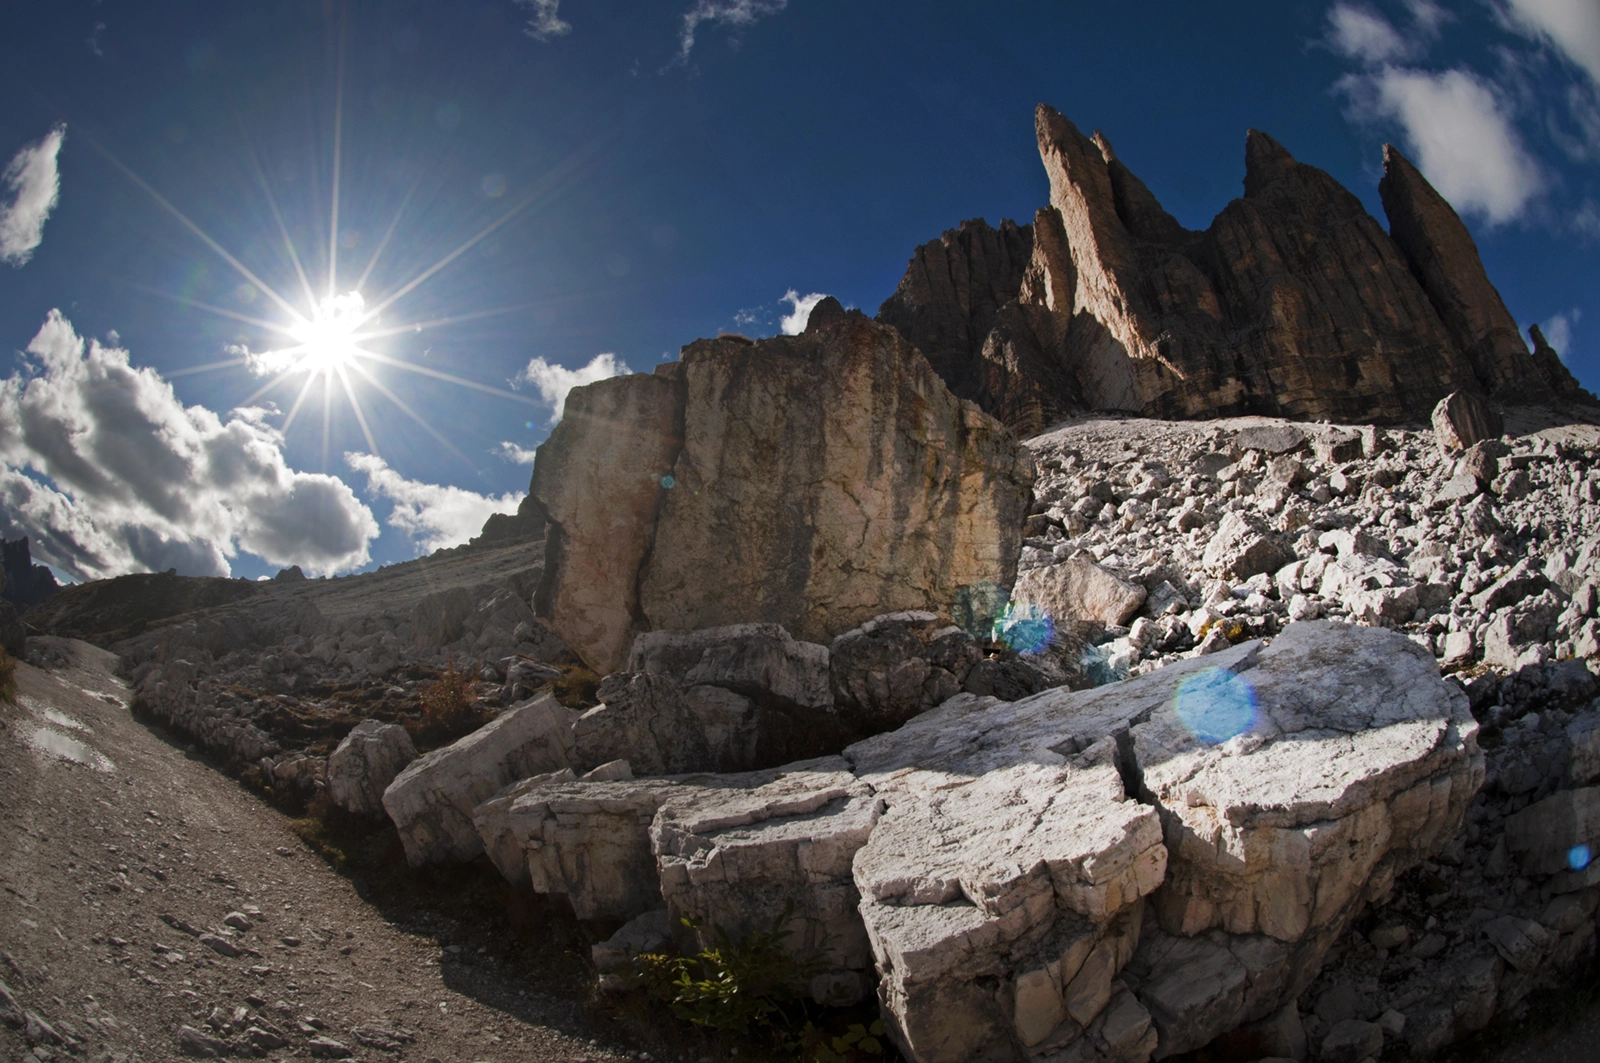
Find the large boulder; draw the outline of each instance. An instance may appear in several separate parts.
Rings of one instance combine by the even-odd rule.
[[[828,687],[829,652],[826,646],[796,640],[777,624],[743,624],[693,631],[658,631],[638,635],[628,658],[628,671],[607,676],[596,695],[604,703],[586,712],[575,726],[578,761],[586,767],[624,757],[641,776],[708,771],[739,772],[765,768],[838,749],[844,741]]]
[[[794,765],[773,781],[747,789],[684,788],[667,796],[650,829],[662,895],[676,924],[692,923],[691,942],[699,948],[716,948],[719,937],[738,942],[755,933],[782,934],[782,948],[796,958],[799,969],[817,968],[807,988],[819,1002],[853,1003],[864,994],[873,957],[858,910],[860,900],[852,875],[852,861],[877,823],[883,804],[870,787],[856,779],[842,762],[832,765]]]
[[[721,687],[752,698],[808,709],[825,709],[833,702],[829,690],[829,647],[796,640],[780,624],[750,623],[688,631],[654,631],[637,636],[628,655],[627,670],[670,677],[685,686],[706,685]]]
[[[536,609],[595,672],[603,674],[620,669],[636,631],[638,570],[649,550],[662,500],[670,494],[671,473],[683,441],[683,384],[673,376],[634,374],[615,377],[571,390],[566,399],[563,418],[539,448],[529,491],[548,516],[544,576],[536,597]]]
[[[829,669],[833,698],[846,726],[862,735],[893,729],[959,693],[982,654],[971,635],[929,612],[888,613],[836,637],[830,648]]]
[[[410,866],[418,867],[433,863],[470,860],[484,850],[472,817],[474,808],[515,780],[570,767],[573,725],[578,715],[548,695],[511,707],[488,724],[448,746],[430,752],[408,765],[383,792],[382,805],[398,829]]]
[[[403,727],[374,720],[364,720],[351,731],[327,759],[326,782],[329,799],[337,806],[358,815],[380,816],[385,812],[382,800],[384,792],[402,770],[418,757],[409,735]]]
[[[1498,437],[1503,427],[1501,418],[1480,396],[1464,391],[1456,391],[1439,400],[1431,414],[1431,421],[1437,442],[1442,450],[1449,452],[1466,450],[1481,441]]]
[[[680,370],[686,383],[685,442],[672,471],[675,485],[663,502],[652,552],[639,577],[639,605],[651,629],[683,630],[749,622],[779,623],[799,639],[819,643],[882,612],[905,609],[949,610],[963,587],[984,582],[1011,585],[1033,478],[1031,462],[1010,432],[975,406],[955,398],[918,352],[894,330],[832,304],[818,305],[804,335],[750,342],[735,338],[697,341],[684,349]]]
[[[1144,603],[1148,592],[1142,585],[1123,579],[1086,556],[1080,555],[1061,563],[1028,570],[1020,576],[1012,595],[1013,599],[1038,605],[1060,627],[1094,627],[1121,626],[1127,624]]]

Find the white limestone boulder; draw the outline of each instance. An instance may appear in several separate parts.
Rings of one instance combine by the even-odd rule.
[[[573,724],[578,715],[547,695],[507,709],[487,725],[444,748],[430,752],[408,765],[383,792],[382,804],[399,831],[409,864],[415,868],[437,862],[470,860],[484,850],[472,817],[473,809],[515,780],[570,766]]]
[[[365,720],[358,724],[341,742],[327,760],[326,779],[329,798],[338,807],[359,815],[380,816],[384,813],[382,797],[385,790],[405,767],[418,757],[409,735],[403,727],[374,720]]]

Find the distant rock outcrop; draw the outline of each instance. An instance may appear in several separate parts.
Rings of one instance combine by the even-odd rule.
[[[1396,150],[1387,147],[1381,193],[1392,231],[1386,233],[1353,196],[1324,171],[1296,161],[1282,145],[1258,130],[1246,136],[1244,196],[1229,203],[1204,232],[1184,229],[1119,159],[1101,133],[1087,138],[1061,114],[1042,104],[1037,113],[1038,148],[1051,182],[1051,201],[1030,227],[970,221],[917,250],[898,289],[878,315],[919,348],[952,388],[1027,435],[1076,410],[1120,410],[1171,419],[1251,414],[1360,423],[1422,422],[1442,396],[1456,390],[1506,403],[1594,402],[1537,334],[1531,354],[1484,270],[1471,236],[1452,208]]]
[[[0,596],[13,605],[19,613],[44,600],[58,590],[59,586],[51,570],[46,566],[32,563],[29,537],[13,541],[4,541],[0,546],[0,561],[4,562],[0,570]]]
[[[798,639],[820,643],[886,610],[951,608],[962,587],[983,583],[1010,587],[1032,480],[1032,470],[1014,435],[980,409],[955,397],[916,350],[896,332],[828,299],[814,308],[805,334],[753,342],[738,336],[697,341],[653,376],[619,377],[572,391],[564,420],[540,450],[531,488],[550,515],[546,576],[536,603],[541,615],[596,672],[618,671],[638,631],[687,630],[745,623],[780,623]]]

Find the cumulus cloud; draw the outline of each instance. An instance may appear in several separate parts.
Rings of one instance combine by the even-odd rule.
[[[1370,63],[1385,63],[1408,57],[1413,48],[1388,20],[1367,8],[1350,4],[1341,3],[1335,5],[1328,13],[1327,43],[1338,53],[1348,58]]]
[[[724,26],[736,31],[749,27],[763,17],[783,11],[787,5],[787,0],[697,0],[696,4],[684,14],[680,40],[679,61],[686,61],[695,44],[699,27],[706,23]]]
[[[1510,25],[1532,38],[1550,43],[1587,74],[1595,83],[1600,84],[1600,5],[1593,0],[1504,0],[1502,11]]]
[[[282,453],[282,437],[265,423],[263,410],[233,410],[226,420],[202,406],[184,406],[154,369],[133,367],[127,350],[81,338],[60,312],[53,310],[28,346],[23,370],[0,382],[0,499],[7,535],[29,534],[38,555],[77,579],[96,579],[134,571],[176,568],[185,575],[228,575],[230,560],[242,550],[277,565],[296,564],[319,575],[364,565],[378,528],[371,513],[339,478],[290,470]]]
[[[826,293],[814,292],[801,297],[795,289],[790,289],[780,300],[791,305],[791,312],[780,319],[780,327],[783,335],[798,335],[804,331],[812,311],[819,302],[827,297]]]
[[[524,448],[514,442],[502,441],[494,451],[499,456],[516,464],[530,465],[534,464],[536,457],[536,450]]]
[[[1431,72],[1387,66],[1373,72],[1347,76],[1338,85],[1349,97],[1357,117],[1391,119],[1403,129],[1406,146],[1430,181],[1461,212],[1479,215],[1494,225],[1519,218],[1546,186],[1545,175],[1516,132],[1509,109],[1486,81],[1465,68]]]
[[[571,32],[571,25],[560,18],[558,12],[560,0],[513,0],[517,5],[529,9],[529,20],[524,32],[531,37],[542,42]]]
[[[0,203],[0,258],[17,268],[25,264],[42,241],[44,224],[59,200],[59,175],[57,159],[65,134],[65,125],[58,124],[40,140],[20,149],[0,174],[0,179],[11,189],[10,203]]]
[[[1570,311],[1555,314],[1539,326],[1551,348],[1555,350],[1564,362],[1570,362],[1570,349],[1574,326],[1582,317],[1582,308],[1574,308]]]
[[[567,394],[574,388],[631,372],[628,366],[611,353],[596,354],[586,365],[574,370],[548,363],[542,356],[532,359],[513,381],[513,385],[532,384],[553,411],[552,424],[562,419]]]
[[[458,487],[425,483],[404,478],[378,456],[364,453],[346,453],[345,460],[352,468],[367,475],[367,493],[388,499],[394,504],[387,523],[405,533],[425,552],[460,545],[477,535],[490,514],[514,514],[520,501],[520,495],[509,493],[497,497],[481,495]]]

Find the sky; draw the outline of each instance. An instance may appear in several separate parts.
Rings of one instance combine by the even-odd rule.
[[[0,6],[0,534],[31,537],[35,556],[72,581],[154,569],[258,579],[295,563],[311,576],[361,571],[462,542],[526,493],[532,460],[573,386],[673,359],[684,343],[728,329],[757,337],[798,330],[823,292],[872,314],[895,287],[914,248],[969,218],[1028,220],[1049,197],[1033,134],[1034,105],[1049,102],[1085,130],[1099,129],[1181,223],[1200,229],[1241,191],[1245,131],[1258,127],[1350,188],[1379,220],[1382,144],[1396,143],[1465,217],[1508,308],[1524,327],[1537,322],[1583,384],[1600,390],[1600,7],[1592,0],[1237,0],[1228,4],[795,0],[283,0],[253,5],[147,0],[58,0]]]

